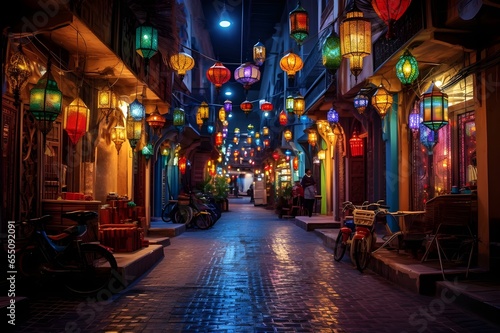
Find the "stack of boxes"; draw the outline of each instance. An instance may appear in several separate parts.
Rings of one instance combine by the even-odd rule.
[[[129,205],[130,200],[109,200],[107,205],[103,206],[100,210],[99,215],[99,240],[101,244],[111,247],[114,252],[132,252],[149,245],[148,241],[144,240],[144,231],[145,219],[143,207],[138,207],[134,205]]]

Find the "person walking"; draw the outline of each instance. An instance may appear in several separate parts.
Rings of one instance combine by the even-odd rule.
[[[311,217],[316,193],[316,183],[313,177],[312,176],[312,170],[310,169],[306,169],[305,174],[302,179],[301,182],[304,192],[304,206],[306,209],[309,217]]]

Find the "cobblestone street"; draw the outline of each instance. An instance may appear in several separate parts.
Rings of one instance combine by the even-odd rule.
[[[228,212],[209,230],[189,229],[179,236],[171,239],[171,245],[164,248],[165,257],[145,275],[137,280],[124,291],[110,299],[100,301],[68,299],[64,294],[46,292],[30,301],[30,312],[26,319],[18,323],[13,331],[18,332],[207,332],[455,332],[499,332],[500,328],[454,305],[454,293],[443,293],[440,298],[417,295],[396,286],[368,270],[362,274],[352,267],[347,254],[341,262],[334,262],[332,251],[324,247],[315,233],[305,231],[286,219],[278,219],[274,211],[252,206],[247,198],[230,200]]]

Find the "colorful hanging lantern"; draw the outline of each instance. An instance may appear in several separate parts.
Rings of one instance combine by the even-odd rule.
[[[207,70],[206,75],[208,79],[211,83],[215,85],[217,93],[219,92],[223,84],[230,80],[231,76],[231,73],[229,69],[224,66],[221,62],[217,62]]]
[[[279,124],[282,126],[286,126],[288,123],[288,118],[287,114],[283,109],[279,114]]]
[[[182,52],[180,52],[180,53],[172,55],[170,58],[170,65],[176,72],[179,76],[182,81],[187,71],[192,69],[193,67],[194,69],[195,62],[193,58],[193,57],[186,53]]]
[[[232,111],[232,101],[228,100],[227,99],[224,103],[224,109],[226,112],[227,113],[231,113]]]
[[[295,77],[296,72],[300,71],[303,67],[303,62],[301,58],[299,56],[292,52],[290,52],[280,59],[280,68],[287,73],[288,79],[293,80]]]
[[[18,49],[10,58],[6,66],[6,77],[10,87],[11,87],[14,97],[14,99],[16,104],[20,102],[20,93],[27,83],[32,74],[31,63],[28,57],[24,53],[22,49],[22,45],[20,43]]]
[[[177,129],[182,130],[185,125],[185,113],[183,109],[181,108],[175,108],[173,112],[173,124]]]
[[[247,100],[246,100],[240,104],[240,109],[244,112],[247,117],[249,113],[252,112],[253,106],[253,104]]]
[[[356,81],[359,74],[361,73],[363,65],[363,57],[368,56],[371,52],[371,24],[369,20],[363,17],[363,12],[359,11],[355,3],[353,9],[347,13],[347,17],[341,22],[340,27],[341,53],[343,57],[349,59],[350,69],[351,73],[355,76]]]
[[[448,95],[440,91],[433,81],[428,90],[421,96],[420,108],[420,112],[423,118],[422,123],[430,129],[436,131],[448,124]]]
[[[308,135],[308,141],[309,145],[313,146],[314,147],[317,143],[317,138],[318,140],[317,133],[315,130],[309,130]]]
[[[325,160],[326,156],[326,150],[319,150],[317,156],[320,161]]]
[[[287,112],[291,113],[293,112],[294,100],[294,99],[292,95],[288,95],[285,102],[285,108],[287,111]]]
[[[340,46],[340,37],[332,30],[331,34],[326,38],[323,44],[322,49],[322,63],[325,68],[331,73],[329,74],[335,74],[340,66],[342,59],[341,51]]]
[[[117,125],[112,128],[110,133],[111,139],[111,140],[115,145],[116,150],[118,155],[119,153],[123,143],[127,140],[126,135],[126,130],[124,126],[122,124],[118,123]]]
[[[136,28],[136,43],[135,41],[136,52],[144,59],[145,63],[145,72],[147,76],[149,67],[149,62],[150,58],[154,56],[158,50],[158,33],[157,29],[152,26],[148,21],[142,25]]]
[[[266,58],[266,49],[264,45],[259,40],[253,47],[253,59],[256,65],[258,66],[262,66]]]
[[[262,135],[265,136],[269,135],[269,128],[267,126],[263,126],[262,129]]]
[[[71,142],[76,145],[81,137],[87,132],[89,128],[89,124],[90,110],[80,98],[75,98],[66,108],[64,120],[64,128],[66,131]]]
[[[267,101],[264,101],[261,105],[260,107],[261,111],[265,112],[269,112],[273,110],[273,104]]]
[[[142,155],[144,156],[146,160],[150,160],[149,159],[152,155],[153,157],[154,151],[153,147],[151,143],[149,143],[143,147],[141,151]]]
[[[270,143],[270,140],[266,138],[266,139],[263,140],[263,143],[265,147],[269,147]]]
[[[286,129],[283,133],[283,136],[287,142],[291,141],[292,140],[292,136],[293,136],[291,131],[290,129]]]
[[[221,146],[223,142],[223,136],[222,132],[217,132],[215,136],[215,145],[217,146]]]
[[[243,85],[245,91],[248,91],[251,85],[259,81],[261,74],[259,68],[255,65],[248,62],[239,66],[234,72],[234,79],[238,82]]]
[[[389,39],[394,37],[394,25],[396,21],[400,19],[403,14],[405,13],[411,2],[411,0],[390,0],[392,1],[384,0],[372,0],[371,3],[375,12],[386,24],[388,28],[386,35],[386,38]]]
[[[203,101],[198,108],[198,112],[203,122],[209,119],[209,106],[207,102]]]
[[[370,97],[369,99],[368,93],[367,95],[363,89],[359,91],[359,92],[355,97],[353,101],[354,102],[354,106],[359,113],[362,114],[366,109],[369,103]]]
[[[294,157],[294,158],[292,162],[293,170],[296,171],[298,170],[299,165],[299,161],[298,157]]]
[[[154,111],[154,112],[149,115],[146,119],[146,121],[156,134],[158,135],[161,133],[161,129],[163,128],[166,121],[166,119],[160,114],[157,105]]]
[[[356,131],[354,131],[352,136],[350,140],[349,139],[351,154],[352,157],[360,156],[364,156],[364,146],[363,139],[358,136]]]
[[[131,115],[127,116],[126,129],[127,138],[132,149],[135,149],[137,145],[141,138],[142,132],[142,127],[143,121],[141,120],[135,120]]]
[[[198,126],[201,131],[201,129],[202,127],[204,122],[203,121],[199,112],[197,112],[196,115],[196,123]]]
[[[294,97],[293,110],[295,114],[299,117],[303,115],[305,111],[305,100],[303,96],[299,93],[298,95]]]
[[[422,120],[418,109],[416,105],[415,106],[409,114],[408,121],[408,126],[415,137],[418,133],[421,123]]]
[[[327,120],[329,123],[333,125],[338,123],[339,119],[339,116],[336,110],[332,107],[327,113]]]
[[[297,1],[297,6],[294,10],[289,13],[289,25],[290,37],[296,41],[299,46],[302,45],[303,41],[308,37],[309,33],[309,19],[307,11],[301,6],[301,1]]]
[[[371,102],[373,106],[377,111],[378,112],[380,117],[383,119],[392,106],[393,102],[393,95],[386,90],[382,83],[379,87],[376,91],[372,97]]]
[[[182,175],[184,175],[186,171],[186,167],[187,163],[186,157],[182,156],[184,157],[179,158],[178,165],[179,170]]]
[[[254,127],[254,125],[250,123],[249,125],[248,123],[247,129],[249,134],[253,133]]]
[[[211,123],[207,125],[207,131],[210,135],[211,134],[213,133],[215,128],[213,124]]]
[[[433,153],[433,149],[436,145],[438,142],[438,131],[434,131],[430,129],[426,126],[422,124],[421,123],[419,128],[420,136],[420,141],[423,146],[427,149],[427,154],[432,155]]]
[[[145,108],[143,104],[139,102],[137,98],[129,105],[130,113],[131,117],[135,119],[136,120],[142,120],[145,116]]]
[[[418,64],[416,59],[407,49],[399,59],[396,65],[396,75],[403,85],[411,85],[418,77],[419,73]]]
[[[276,161],[278,161],[280,157],[280,155],[278,151],[274,151],[272,155],[273,159]]]
[[[117,106],[118,103],[116,95],[109,87],[103,87],[105,88],[99,90],[98,93],[98,111],[99,109],[104,117],[105,117],[106,123],[108,123],[109,115],[114,111]]]
[[[51,73],[51,60],[49,57],[46,73],[42,76],[34,87],[30,91],[30,112],[38,123],[38,127],[44,136],[50,132],[54,122],[60,114],[62,106],[62,93],[58,88],[57,83],[54,79]]]
[[[222,122],[226,121],[226,112],[224,108],[225,107],[221,107],[219,110],[219,112],[218,116],[220,121]]]

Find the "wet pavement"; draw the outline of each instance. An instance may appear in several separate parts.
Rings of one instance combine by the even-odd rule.
[[[278,219],[274,211],[252,206],[246,198],[230,200],[228,212],[209,230],[190,229],[170,240],[170,245],[164,248],[164,257],[149,271],[118,294],[110,297],[104,292],[99,299],[74,299],[63,293],[47,290],[31,297],[24,318],[18,313],[18,321],[12,332],[253,332],[500,332],[500,327],[454,304],[457,295],[444,289],[440,297],[417,295],[394,284],[368,270],[362,273],[353,268],[347,255],[342,262],[335,262],[331,251],[314,232],[308,232],[286,219]]]

